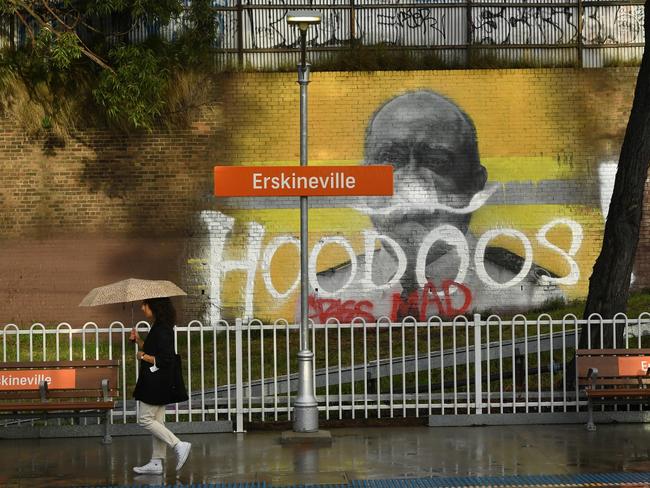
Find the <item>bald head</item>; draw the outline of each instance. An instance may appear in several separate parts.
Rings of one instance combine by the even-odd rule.
[[[483,188],[485,181],[485,170],[480,164],[475,128],[470,118],[454,103],[448,99],[431,91],[421,90],[395,97],[381,107],[374,115],[367,128],[365,146],[365,159],[367,164],[392,164],[397,169],[410,165],[415,169],[427,169],[454,184],[456,191],[474,193]]]

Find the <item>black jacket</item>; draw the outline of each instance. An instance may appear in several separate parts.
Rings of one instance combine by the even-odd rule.
[[[159,369],[151,373],[152,364],[141,360],[139,370],[139,377],[133,394],[135,399],[151,405],[164,405],[172,403],[172,393],[175,353],[172,327],[161,324],[154,323],[144,342],[142,350],[148,355],[155,357],[156,365]]]

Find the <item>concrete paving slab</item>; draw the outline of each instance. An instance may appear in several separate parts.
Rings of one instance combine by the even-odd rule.
[[[384,427],[331,429],[332,446],[280,445],[281,431],[181,435],[181,439],[191,441],[194,447],[187,464],[177,477],[172,451],[168,450],[167,465],[163,476],[137,478],[131,467],[147,463],[151,453],[151,442],[148,436],[116,437],[111,445],[102,445],[99,438],[0,440],[0,487],[28,487],[120,485],[146,485],[264,481],[277,486],[297,484],[337,484],[359,480],[468,476],[489,476],[631,472],[647,472],[650,465],[650,425],[644,424],[601,425],[596,432],[589,432],[581,425],[448,427]]]

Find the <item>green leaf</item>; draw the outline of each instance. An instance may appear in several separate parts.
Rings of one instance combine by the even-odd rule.
[[[73,32],[64,32],[50,44],[50,60],[55,67],[59,69],[67,69],[73,61],[79,59],[82,55],[82,51],[78,37]]]
[[[96,101],[104,107],[110,119],[119,124],[151,130],[156,119],[164,107],[163,95],[167,85],[168,73],[166,69],[152,50],[139,46],[123,46],[111,51],[110,57],[115,67],[115,72],[106,71],[102,73],[98,86],[93,92]]]

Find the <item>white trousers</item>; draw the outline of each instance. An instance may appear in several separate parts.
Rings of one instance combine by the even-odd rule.
[[[164,459],[166,455],[166,445],[173,448],[180,440],[168,429],[164,426],[165,418],[165,405],[151,405],[140,401],[138,424],[144,428],[152,434],[153,447],[152,458]]]

